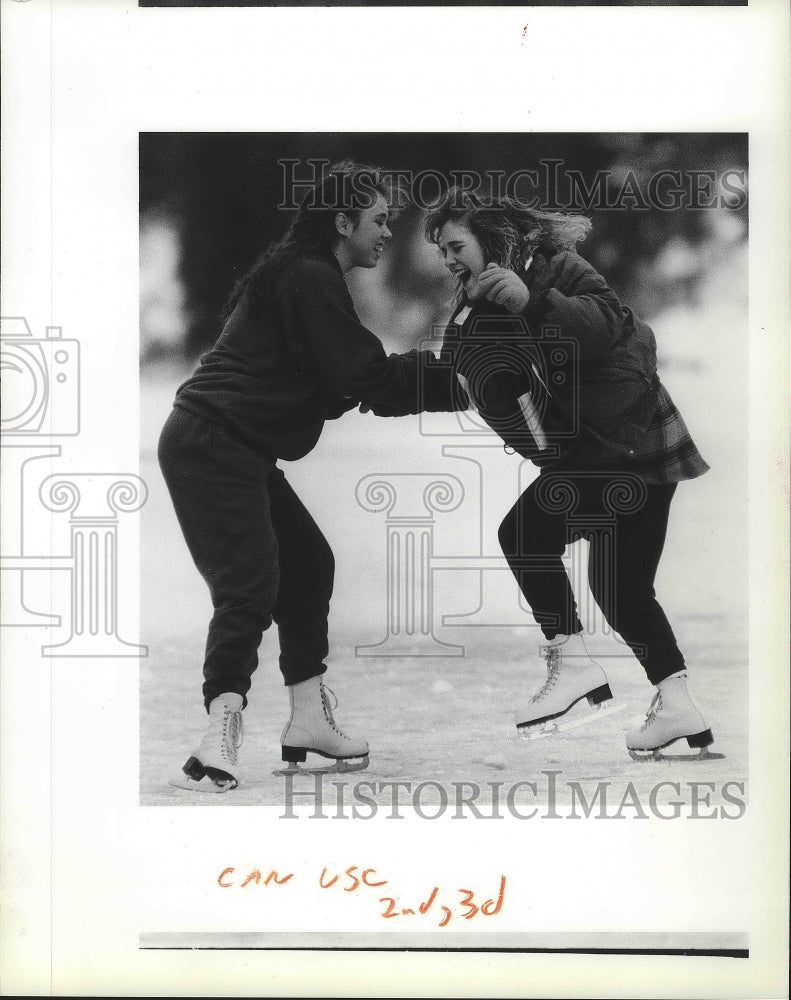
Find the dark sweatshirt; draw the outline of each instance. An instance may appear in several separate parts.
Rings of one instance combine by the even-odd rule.
[[[398,407],[401,413],[417,413],[420,409],[451,410],[467,405],[450,366],[440,366],[428,351],[387,356],[379,339],[360,322],[337,260],[330,255],[304,259],[294,264],[263,308],[255,309],[244,295],[227,321],[213,349],[202,357],[196,372],[178,389],[175,404],[220,424],[255,452],[277,459],[296,460],[308,453],[317,443],[325,420],[336,418],[362,400]]]

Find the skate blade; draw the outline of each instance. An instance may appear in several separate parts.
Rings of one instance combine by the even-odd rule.
[[[707,747],[703,747],[696,753],[684,753],[680,754],[664,753],[659,749],[642,751],[628,748],[628,753],[632,760],[642,762],[696,762],[725,759],[725,754],[711,751]]]
[[[275,776],[284,776],[298,774],[314,775],[319,774],[337,774],[348,773],[365,770],[369,764],[369,757],[360,758],[338,759],[334,764],[321,767],[303,766],[291,761],[286,767],[278,769],[271,773]]]
[[[236,780],[229,781],[222,784],[215,783],[208,775],[204,775],[199,781],[182,772],[180,772],[173,777],[169,779],[169,785],[189,791],[214,794],[223,794],[237,787],[238,783]]]
[[[517,725],[518,737],[521,742],[530,742],[574,729],[592,722],[600,721],[607,716],[616,714],[625,710],[627,704],[617,704],[601,703],[595,710],[573,718],[565,718],[561,717],[538,723]]]

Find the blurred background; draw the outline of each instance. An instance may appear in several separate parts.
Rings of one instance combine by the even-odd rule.
[[[729,780],[747,774],[748,505],[747,138],[740,134],[362,134],[157,133],[140,135],[141,472],[150,489],[142,516],[143,580],[141,638],[151,651],[141,670],[141,785],[144,804],[183,802],[165,780],[204,725],[200,694],[203,649],[211,607],[205,585],[191,563],[157,465],[156,441],[177,387],[221,331],[220,314],[233,283],[287,226],[291,213],[276,206],[283,201],[283,159],[297,160],[296,177],[309,175],[309,159],[353,159],[393,170],[439,173],[539,170],[539,200],[564,202],[574,170],[591,189],[599,172],[608,170],[607,201],[588,210],[594,229],[579,251],[601,271],[622,300],[649,321],[658,336],[660,373],[712,472],[678,489],[656,590],[690,664],[692,693],[711,716]],[[331,624],[331,684],[342,699],[341,724],[353,732],[377,732],[377,773],[410,778],[523,774],[525,752],[514,742],[510,705],[543,669],[533,618],[519,605],[509,572],[438,571],[432,576],[435,635],[464,649],[464,656],[446,659],[414,655],[393,659],[355,655],[357,646],[380,642],[387,630],[387,528],[384,515],[364,510],[354,497],[365,475],[421,473],[455,475],[465,491],[457,511],[436,515],[433,544],[438,557],[499,556],[496,526],[537,471],[530,463],[504,453],[499,441],[465,437],[440,414],[386,421],[352,412],[327,424],[315,450],[296,463],[283,463],[286,475],[326,535],[337,557]],[[422,236],[423,211],[407,207],[393,225],[394,236],[378,268],[350,273],[348,282],[361,319],[391,351],[404,352],[432,335],[449,314],[454,289],[435,249]],[[277,636],[274,628],[264,635],[246,739],[250,760],[276,762],[286,696],[277,668]],[[617,730],[640,720],[622,715],[580,754],[573,739],[551,749],[568,774],[634,778]],[[598,657],[607,657],[613,692],[642,717],[652,694],[640,667],[603,633],[593,641]],[[661,171],[678,171],[687,194],[675,208],[662,208],[649,197],[651,178]],[[263,791],[261,770],[234,804],[260,803],[277,794],[275,785]],[[689,191],[698,186],[698,203],[715,207],[690,208]],[[423,196],[435,197],[437,184],[426,181]],[[482,601],[488,618],[469,618]],[[560,182],[547,186],[553,168]]]
[[[452,171],[502,171],[507,177],[520,170],[539,169],[539,161],[562,160],[562,165],[539,171],[539,199],[550,208],[549,173],[557,170],[557,205],[573,192],[563,176],[578,171],[590,189],[598,172],[609,170],[608,201],[616,207],[593,210],[594,232],[579,250],[606,276],[623,300],[648,319],[671,307],[696,303],[716,261],[747,239],[746,199],[737,210],[728,207],[665,210],[652,206],[648,194],[651,177],[664,170],[681,171],[687,185],[693,171],[713,172],[717,179],[699,196],[698,203],[735,198],[718,181],[732,171],[747,171],[746,138],[735,134],[596,135],[450,134],[397,135],[327,134],[146,134],[140,136],[141,286],[141,346],[143,362],[167,354],[192,359],[212,344],[219,331],[218,317],[232,284],[288,225],[290,213],[278,208],[286,172],[277,161],[287,159],[302,161],[293,171],[297,179],[311,175],[310,158],[337,160],[347,157],[391,169],[437,172],[447,178]],[[451,285],[422,233],[422,212],[414,208],[401,214],[384,260],[374,272],[353,275],[360,316],[395,350],[409,349],[445,316]],[[421,187],[424,202],[436,197],[438,184],[429,177]],[[534,186],[526,182],[518,189],[531,195]]]

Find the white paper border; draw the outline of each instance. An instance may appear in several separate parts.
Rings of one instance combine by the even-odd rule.
[[[149,820],[136,806],[137,688],[134,664],[32,665],[24,635],[3,636],[3,773],[4,909],[5,992],[186,995],[195,988],[207,995],[362,995],[387,972],[393,995],[583,995],[781,996],[786,919],[787,767],[787,515],[783,489],[787,488],[788,172],[788,16],[781,3],[751,2],[749,8],[529,8],[141,10],[114,0],[3,0],[4,84],[3,315],[25,313],[34,331],[56,324],[85,343],[88,435],[76,440],[67,457],[75,469],[136,469],[137,260],[136,145],[139,131],[432,131],[749,131],[751,167],[751,611],[757,620],[751,635],[751,803],[755,909],[750,916],[751,958],[744,962],[709,960],[531,956],[448,958],[436,955],[324,955],[294,959],[247,952],[243,963],[210,953],[167,955],[138,952],[136,924],[124,901],[139,872],[127,869],[127,831]],[[134,622],[136,596],[127,591],[123,606]],[[75,872],[51,885],[50,866]],[[108,371],[125,372],[120,382],[105,378]]]

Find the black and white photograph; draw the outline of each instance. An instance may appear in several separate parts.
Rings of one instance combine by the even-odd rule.
[[[748,145],[744,135],[158,135],[141,136],[142,473],[151,493],[143,519],[143,638],[150,650],[141,675],[141,802],[152,804],[221,804],[281,805],[307,774],[367,772],[344,790],[351,816],[386,810],[396,780],[401,798],[432,819],[471,795],[468,811],[491,806],[492,786],[513,811],[551,795],[593,811],[645,810],[662,771],[638,763],[675,757],[673,779],[715,782],[719,808],[739,814],[748,796],[746,575],[747,480],[726,458],[735,449],[747,454],[747,400],[728,395],[747,362]],[[553,789],[515,788],[528,775],[543,785],[554,766]],[[536,412],[534,433],[519,409],[522,393]],[[204,732],[195,732],[195,710],[209,717]],[[640,789],[647,803],[622,802]]]
[[[787,134],[780,123],[789,61],[780,39],[789,18],[767,1],[672,8],[665,4],[437,8],[228,4],[2,0],[6,78],[16,101],[4,105],[3,456],[3,995],[420,996],[784,996],[788,920],[787,389]]]

